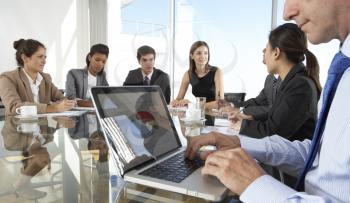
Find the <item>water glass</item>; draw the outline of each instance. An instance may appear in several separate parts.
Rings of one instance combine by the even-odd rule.
[[[206,97],[196,97],[196,108],[200,109],[201,113],[201,119],[205,119],[205,111]]]

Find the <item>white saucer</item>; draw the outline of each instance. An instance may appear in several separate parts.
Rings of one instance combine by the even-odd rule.
[[[203,118],[204,119],[200,119],[196,120],[198,119],[195,120],[185,117],[181,118],[180,119],[180,120],[186,123],[201,123],[205,121],[207,120]]]
[[[15,118],[17,118],[21,120],[29,121],[38,120],[38,116],[28,116],[16,115]]]

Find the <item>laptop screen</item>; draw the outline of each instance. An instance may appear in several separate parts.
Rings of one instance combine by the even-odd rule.
[[[99,116],[100,122],[108,142],[111,153],[121,175],[128,171],[134,167],[153,159],[157,159],[162,155],[175,149],[181,147],[180,141],[166,105],[163,95],[159,87],[154,86],[142,87],[134,87],[96,87],[91,89],[92,97]]]

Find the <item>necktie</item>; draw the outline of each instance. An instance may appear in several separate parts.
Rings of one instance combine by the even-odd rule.
[[[143,82],[143,85],[149,86],[150,85],[150,81],[148,77],[146,75]]]
[[[304,180],[307,173],[311,168],[314,161],[320,145],[320,142],[326,122],[328,113],[333,99],[339,82],[344,72],[350,65],[350,58],[339,52],[334,57],[328,72],[326,83],[323,90],[322,105],[320,113],[317,122],[313,137],[309,154],[301,174],[300,174],[295,186],[295,189],[300,190],[304,187]]]

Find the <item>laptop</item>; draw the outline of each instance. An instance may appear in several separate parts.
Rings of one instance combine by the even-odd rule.
[[[124,86],[122,87],[95,87],[91,88],[91,96],[111,154],[111,157],[120,175],[127,181],[152,187],[206,199],[213,201],[221,201],[228,191],[226,187],[216,178],[212,176],[202,176],[200,171],[204,163],[201,159],[190,160],[186,159],[184,155],[186,149],[181,132],[177,131],[169,112],[163,95],[159,86]]]

